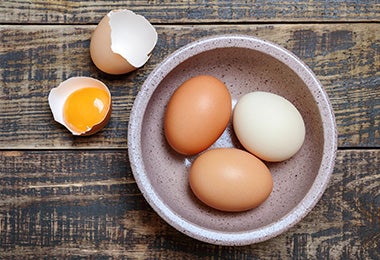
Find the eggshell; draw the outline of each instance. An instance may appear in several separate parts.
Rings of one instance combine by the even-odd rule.
[[[130,72],[144,65],[150,57],[157,41],[157,33],[154,27],[144,17],[129,10],[117,10],[109,12],[98,24],[92,35],[90,45],[90,55],[95,65],[104,72],[116,75]]]
[[[195,195],[203,202],[209,206],[219,210],[232,212],[249,210],[257,207],[265,201],[271,193],[273,186],[273,182],[271,174],[266,165],[260,160],[248,152],[234,148],[219,148],[206,151],[195,159],[190,169],[189,178],[190,186]]]
[[[184,82],[174,93],[171,97],[167,106],[166,110],[164,126],[166,139],[172,148],[179,153],[189,155],[198,153],[206,149],[216,141],[226,128],[232,113],[231,96],[225,84],[218,79],[214,77],[206,75],[201,75],[192,78]]]
[[[283,97],[269,92],[256,91],[247,94],[239,99],[234,109],[233,118],[233,124],[234,130],[241,144],[249,151],[258,157],[266,161],[277,162],[288,159],[298,152],[304,142],[305,136],[305,125],[302,116],[295,106],[289,101]]]
[[[93,78],[89,77],[73,77],[64,81],[57,87],[52,89],[49,94],[48,99],[49,105],[53,115],[55,121],[65,126],[74,135],[79,135],[86,136],[94,134],[102,129],[108,122],[111,116],[112,108],[111,95],[107,86],[102,82]],[[85,132],[77,132],[69,127],[66,123],[64,119],[64,112],[63,108],[66,101],[69,96],[75,91],[87,87],[96,87],[105,90],[109,95],[110,102],[107,114],[104,118],[100,123],[93,126],[92,128]]]

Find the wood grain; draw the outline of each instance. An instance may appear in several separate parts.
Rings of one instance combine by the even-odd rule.
[[[200,1],[144,0],[123,1],[39,0],[0,1],[0,259],[40,259],[44,258],[97,259],[353,259],[380,259],[379,243],[380,239],[380,80],[380,4],[378,0],[347,0],[341,1],[297,0]],[[301,222],[283,234],[266,242],[244,247],[227,247],[210,245],[193,239],[174,229],[161,219],[145,201],[134,180],[128,160],[127,141],[129,114],[135,98],[147,75],[169,54],[188,43],[202,37],[224,33],[238,33],[256,36],[277,43],[298,55],[315,73],[329,95],[336,117],[339,134],[339,147],[334,171],[329,186],[318,204]],[[145,66],[134,72],[121,76],[112,76],[99,72],[91,62],[88,51],[92,31],[103,16],[111,10],[127,8],[146,17],[156,27],[159,37],[153,56]],[[104,130],[89,138],[74,137],[53,120],[47,101],[48,91],[67,78],[80,75],[98,78],[108,84],[113,97],[113,114],[110,122]]]
[[[338,152],[335,169],[329,186],[319,203],[301,222],[282,235],[268,241],[255,245],[240,247],[230,247],[216,246],[197,241],[182,234],[164,222],[148,205],[139,191],[130,170],[126,150],[82,150],[78,151],[0,151],[0,201],[0,258],[52,257],[95,257],[126,257],[136,259],[213,259],[217,258],[240,259],[330,259],[379,259],[380,214],[379,210],[380,150],[343,150]]]
[[[123,76],[110,76],[100,72],[94,67],[89,56],[89,42],[94,26],[68,26],[62,25],[34,26],[0,25],[0,73],[2,77],[0,88],[0,148],[7,149],[53,148],[57,149],[96,148],[126,148],[129,114],[135,97],[149,72],[170,53],[192,41],[205,36],[228,33],[238,33],[256,36],[275,42],[292,51],[310,66],[324,86],[330,97],[336,116],[338,126],[340,147],[380,147],[380,86],[379,82],[380,74],[380,24],[286,24],[264,25],[211,25],[193,26],[189,25],[157,26],[159,37],[153,56],[143,68]],[[79,75],[92,76],[105,82],[110,88],[113,98],[113,111],[110,123],[103,131],[96,135],[88,138],[73,137],[60,125],[53,120],[47,101],[47,96],[51,88],[55,87],[66,78]]]
[[[127,8],[143,15],[153,23],[209,23],[222,21],[226,23],[245,22],[273,22],[294,21],[298,22],[355,21],[380,21],[380,5],[378,1],[374,0],[334,1],[302,0],[297,1],[267,0],[233,1],[223,0],[199,2],[195,0],[185,1],[156,0],[110,1],[79,1],[75,0],[67,1],[48,1],[36,0],[30,1],[23,0],[19,1],[0,1],[0,23],[47,24],[97,24],[103,16],[111,10]]]

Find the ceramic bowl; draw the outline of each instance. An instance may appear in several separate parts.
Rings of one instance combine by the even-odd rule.
[[[214,37],[200,39],[181,48],[170,55],[155,68],[147,78],[135,100],[130,117],[128,133],[128,143],[129,157],[135,180],[144,197],[155,211],[170,225],[189,236],[208,243],[222,245],[245,245],[260,242],[274,237],[282,233],[297,223],[314,207],[327,187],[333,168],[337,146],[337,134],[334,114],[326,92],[311,70],[293,54],[280,46],[257,38],[241,35],[222,35]],[[163,128],[164,116],[167,103],[174,91],[188,78],[202,74],[212,75],[222,80],[230,91],[234,104],[245,93],[259,90],[272,92],[285,97],[295,105],[303,116],[306,128],[305,142],[298,153],[288,160],[278,163],[266,163],[273,175],[274,187],[268,199],[256,209],[238,213],[231,213],[215,210],[201,203],[193,194],[188,183],[188,170],[196,156],[183,156],[173,151],[166,141]],[[217,147],[241,147],[234,134],[231,123],[210,149]]]

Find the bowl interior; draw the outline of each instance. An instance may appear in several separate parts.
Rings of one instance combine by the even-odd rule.
[[[151,184],[153,190],[163,203],[177,215],[189,222],[204,229],[223,232],[243,232],[257,229],[279,220],[294,209],[306,195],[311,187],[320,169],[324,145],[323,126],[317,102],[304,82],[296,73],[287,66],[270,55],[253,49],[240,47],[227,47],[208,50],[191,57],[182,62],[167,74],[157,87],[149,100],[142,119],[141,136],[141,156],[145,169],[144,173]],[[306,139],[300,151],[289,160],[278,163],[266,163],[271,171],[274,181],[274,188],[269,198],[259,207],[249,211],[238,213],[228,213],[215,210],[203,204],[192,194],[188,182],[188,171],[191,163],[197,156],[182,156],[173,151],[167,143],[164,134],[163,125],[166,106],[173,92],[188,78],[202,74],[206,74],[215,76],[224,82],[231,93],[234,105],[242,95],[257,90],[268,91],[285,97],[295,105],[303,116],[306,128]],[[220,147],[237,147],[242,148],[235,136],[230,123],[227,129],[211,148]]]

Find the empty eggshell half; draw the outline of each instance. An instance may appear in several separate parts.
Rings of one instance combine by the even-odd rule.
[[[49,94],[48,99],[49,105],[55,121],[63,125],[74,135],[81,135],[85,136],[94,134],[102,129],[109,121],[112,109],[111,95],[107,86],[99,80],[89,77],[73,77],[64,81],[57,87],[52,89]],[[65,105],[68,99],[74,92],[86,90],[88,89],[92,91],[94,90],[103,95],[107,102],[102,102],[100,97],[93,100],[93,105],[97,111],[101,110],[102,112],[93,125],[87,125],[85,130],[79,131],[68,122],[65,116]],[[79,106],[80,107],[71,112],[78,118],[75,120],[80,120],[83,115],[83,111],[85,108],[85,102],[81,103],[82,101],[79,96]],[[83,94],[84,99],[88,99],[88,92]]]
[[[153,50],[157,42],[157,33],[155,29],[146,18],[129,10],[124,9],[109,12],[98,24],[92,35],[90,45],[90,55],[95,65],[104,72],[116,75],[128,73],[144,65],[150,57]]]

